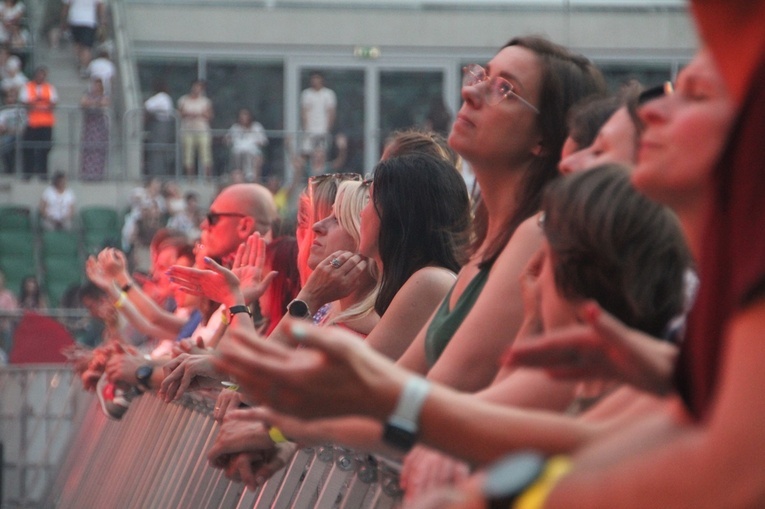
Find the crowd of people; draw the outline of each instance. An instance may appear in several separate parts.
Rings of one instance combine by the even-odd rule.
[[[294,231],[278,217],[277,196],[259,183],[237,183],[220,190],[196,232],[154,227],[147,241],[152,273],[140,278],[130,271],[125,249],[107,248],[87,260],[88,287],[80,295],[106,324],[102,346],[77,352],[77,367],[85,387],[96,392],[106,415],[119,420],[142,393],[153,392],[168,403],[193,390],[216,398],[214,416],[222,425],[207,454],[210,464],[251,488],[261,486],[302,445],[333,443],[400,462],[406,506],[417,508],[520,507],[760,507],[764,503],[761,375],[763,312],[762,159],[759,154],[765,45],[765,2],[711,0],[692,4],[704,43],[673,84],[630,84],[609,96],[600,72],[588,59],[540,36],[513,37],[485,66],[470,64],[463,69],[462,105],[446,139],[435,132],[403,131],[391,137],[369,180],[358,174],[314,174],[301,192]],[[481,190],[473,201],[459,171],[467,161]],[[136,201],[161,206],[157,184],[136,194]],[[195,120],[212,116],[211,108],[198,101]],[[312,151],[322,138],[317,131],[310,140]],[[245,109],[238,123],[253,125]]]

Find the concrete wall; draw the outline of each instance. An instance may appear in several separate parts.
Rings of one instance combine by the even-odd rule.
[[[126,3],[127,25],[136,50],[160,49],[166,51],[189,49],[213,51],[224,49],[270,53],[317,52],[349,54],[356,45],[379,46],[383,56],[389,53],[446,53],[494,50],[513,36],[529,33],[543,33],[558,42],[580,50],[593,57],[621,55],[625,57],[688,54],[696,47],[696,37],[687,13],[681,8],[522,8],[518,7],[475,9],[465,0],[463,9],[371,9],[268,8],[246,5],[209,3],[205,5],[160,4],[133,2]]]

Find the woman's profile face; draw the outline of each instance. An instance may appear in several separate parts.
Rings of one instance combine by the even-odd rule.
[[[602,126],[596,138],[590,146],[577,151],[562,159],[559,165],[559,172],[564,175],[589,169],[602,164],[615,163],[631,167],[635,164],[637,147],[636,148],[637,129],[629,114],[626,106],[618,109]]]
[[[449,136],[449,145],[474,166],[499,165],[503,166],[521,164],[528,161],[539,152],[541,140],[538,124],[538,114],[512,94],[497,104],[490,105],[486,100],[487,81],[470,86],[463,86],[461,92],[463,104],[458,113]],[[519,46],[509,46],[501,50],[485,67],[488,77],[500,76],[511,84],[515,93],[539,109],[539,98],[542,70],[537,55],[529,49]]]
[[[360,254],[369,258],[378,258],[378,246],[380,231],[380,217],[375,206],[373,198],[374,189],[372,184],[369,188],[369,199],[361,212],[360,240],[358,249]]]
[[[687,201],[704,193],[708,186],[713,166],[724,148],[735,114],[735,106],[708,51],[702,50],[679,74],[674,93],[648,102],[639,111],[639,115],[645,126],[641,139],[637,165],[632,175],[632,181],[635,187],[651,198],[670,206]]]
[[[314,239],[311,245],[308,261],[309,266],[315,268],[322,261],[338,250],[356,252],[357,248],[356,244],[352,236],[341,227],[334,213],[329,216],[317,222],[313,225]]]

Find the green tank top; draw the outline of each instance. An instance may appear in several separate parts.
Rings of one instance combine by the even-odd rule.
[[[480,294],[488,278],[490,268],[489,267],[480,270],[468,284],[455,304],[453,309],[449,311],[449,303],[454,286],[449,291],[433,317],[426,332],[425,345],[425,353],[429,368],[434,365],[469,312]]]

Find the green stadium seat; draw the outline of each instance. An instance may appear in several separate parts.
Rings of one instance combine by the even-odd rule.
[[[21,283],[26,277],[36,275],[36,270],[34,261],[27,257],[14,256],[8,257],[0,257],[0,268],[5,276],[6,284],[4,285],[18,296],[21,288]]]
[[[0,231],[17,231],[32,232],[32,216],[31,209],[28,207],[16,205],[4,205],[0,207]]]
[[[12,257],[20,257],[28,259],[30,264],[34,265],[35,242],[34,234],[27,231],[0,231],[0,258],[11,256]]]
[[[61,257],[66,258],[79,257],[79,241],[78,237],[75,233],[66,231],[46,231],[42,233],[41,256],[43,260],[50,258],[57,258]]]
[[[91,206],[93,207],[83,207],[80,211],[80,218],[83,232],[104,232],[119,235],[120,226],[120,222],[118,214],[116,210],[111,208],[105,207]]]

